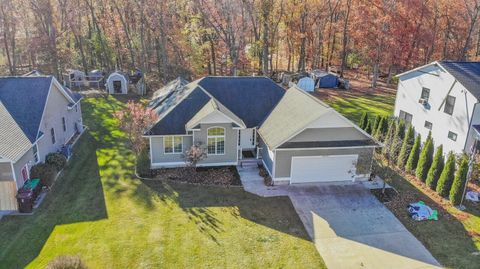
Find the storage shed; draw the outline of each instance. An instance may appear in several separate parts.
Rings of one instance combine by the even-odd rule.
[[[312,78],[308,77],[303,77],[298,81],[297,86],[301,89],[307,92],[313,92],[315,88],[315,82]]]
[[[128,86],[129,82],[128,75],[120,71],[115,71],[108,76],[105,86],[109,94],[127,94],[128,90]]]
[[[74,69],[67,69],[67,71],[65,75],[64,73],[64,78],[65,86],[70,87],[68,88],[76,87],[80,87],[84,86],[84,82],[86,78],[86,74],[82,71]]]
[[[316,70],[312,71],[312,78],[315,82],[315,86],[318,88],[336,88],[338,85],[338,76],[332,73],[325,72],[320,70]]]
[[[93,70],[88,73],[87,79],[89,82],[89,86],[92,87],[92,86],[95,87],[99,88],[100,86],[104,84],[104,75],[105,75],[103,71],[96,69],[97,70]]]

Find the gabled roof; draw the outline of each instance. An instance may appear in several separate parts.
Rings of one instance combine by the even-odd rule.
[[[153,109],[159,106],[164,100],[170,96],[175,92],[180,90],[184,87],[189,83],[188,81],[180,77],[176,79],[171,81],[165,85],[165,86],[154,92],[152,100],[149,103],[147,107]]]
[[[270,79],[265,77],[210,77],[202,78],[197,84],[200,86],[236,115],[245,123],[248,128],[258,127],[282,98],[286,91]]]
[[[203,119],[209,115],[215,112],[219,112],[229,119],[230,122],[235,123],[238,127],[246,128],[244,122],[233,113],[220,103],[213,98],[212,97],[208,103],[193,117],[186,125],[186,129],[194,129],[199,123]]]
[[[258,127],[284,95],[285,90],[269,79],[264,77],[206,77],[190,83],[171,92],[160,102],[151,105],[159,116],[159,120],[145,135],[160,135],[185,134],[187,123],[204,108],[207,103],[213,100],[212,107],[206,108],[202,113],[213,109],[221,112],[233,120],[233,124],[241,126],[246,126],[247,128]]]
[[[22,130],[32,144],[36,141],[41,120],[53,77],[49,76],[31,76],[29,77],[0,77],[0,100],[3,104],[11,116]]]
[[[324,104],[314,97],[295,86],[290,88],[262,125],[258,132],[270,149],[276,148],[303,129],[322,115],[329,112],[331,108]]]
[[[25,134],[16,122],[12,117],[6,108],[0,100],[0,156],[9,160],[14,161],[18,160],[32,145],[32,144]]]
[[[469,91],[478,99],[480,99],[480,62],[462,62],[444,61],[440,61],[439,64],[449,73],[461,84]]]

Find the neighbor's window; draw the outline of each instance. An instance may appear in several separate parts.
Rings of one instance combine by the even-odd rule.
[[[426,101],[427,103],[429,99],[430,89],[423,87],[422,90],[421,95],[421,99],[427,100]]]
[[[207,138],[207,153],[211,155],[221,155],[225,153],[225,129],[220,127],[213,127],[208,129]]]
[[[413,115],[402,110],[400,110],[399,117],[399,118],[403,120],[407,123],[411,123],[412,121]]]
[[[454,114],[453,113],[454,106],[455,104],[455,100],[456,98],[452,96],[448,95],[445,101],[445,103],[444,112],[450,115]]]
[[[38,163],[39,161],[38,151],[38,147],[37,144],[34,144],[32,149],[35,163]]]
[[[181,136],[165,136],[164,139],[164,151],[166,154],[181,153],[183,152],[183,137]]]
[[[55,132],[54,128],[51,128],[51,138],[52,144],[55,144],[56,143]]]
[[[453,132],[449,131],[448,134],[448,138],[454,141],[458,140],[457,139],[457,134]]]
[[[62,119],[63,131],[66,132],[66,130],[67,130],[65,117],[62,117]]]
[[[433,124],[431,122],[427,121],[425,121],[424,127],[430,130],[432,130],[432,128]]]

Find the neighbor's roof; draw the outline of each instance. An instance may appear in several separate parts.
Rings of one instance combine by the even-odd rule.
[[[309,124],[332,109],[316,98],[305,92],[296,86],[294,86],[287,90],[285,95],[259,129],[259,133],[268,147],[272,149],[276,148],[303,129]]]
[[[0,156],[9,160],[14,161],[18,160],[32,145],[32,144],[20,127],[12,117],[0,99]]]
[[[32,143],[36,141],[40,123],[43,113],[48,94],[53,77],[49,76],[33,76],[29,77],[0,77],[0,100],[3,104],[8,112],[25,134],[30,141]]]
[[[439,64],[449,73],[461,84],[477,98],[480,99],[480,62],[464,62],[444,61],[440,61]]]
[[[180,90],[186,85],[190,82],[180,77],[176,78],[178,79],[173,80],[168,83],[163,87],[153,93],[153,97],[151,101],[149,103],[147,107],[153,109],[159,106],[164,100],[170,96],[175,92]]]
[[[161,135],[182,134],[186,134],[186,125],[193,118],[201,118],[205,113],[210,112],[214,109],[221,112],[234,120],[236,124],[245,125],[247,128],[258,127],[284,95],[285,90],[269,79],[264,77],[205,77],[181,87],[170,93],[158,104],[150,104],[159,116],[159,121],[145,134],[150,135]],[[206,104],[214,100],[213,106],[205,108],[203,112],[198,114]]]

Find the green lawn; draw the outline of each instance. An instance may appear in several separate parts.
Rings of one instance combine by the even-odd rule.
[[[73,158],[41,206],[33,216],[8,216],[0,221],[0,268],[42,268],[57,255],[79,255],[92,268],[325,268],[324,263],[306,233],[288,198],[261,198],[245,192],[240,188],[206,187],[150,181],[141,182],[132,175],[134,160],[126,146],[124,134],[117,127],[118,122],[112,118],[112,113],[124,104],[113,97],[104,98],[86,98],[83,103],[84,122],[89,128],[76,146]]]
[[[462,212],[446,203],[440,205],[430,198],[431,192],[425,190],[419,184],[415,184],[398,174],[394,178],[387,178],[387,182],[399,191],[399,195],[387,206],[407,228],[411,232],[416,236],[442,265],[452,268],[479,268],[480,260],[480,207],[469,202],[467,211]],[[371,94],[359,94],[346,91],[323,100],[353,121],[358,122],[363,110],[373,114],[391,115],[395,98],[394,93],[382,92]],[[420,200],[424,201],[435,209],[440,210],[440,221],[418,222],[412,220],[407,213],[406,206],[411,202],[415,202]]]

